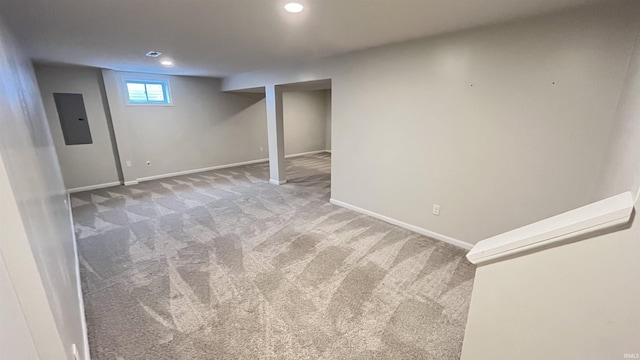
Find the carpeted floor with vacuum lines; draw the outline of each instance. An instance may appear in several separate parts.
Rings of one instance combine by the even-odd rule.
[[[324,153],[287,159],[288,184],[277,186],[268,183],[268,163],[263,163],[156,180],[126,187],[122,186],[71,194],[92,360],[167,359],[459,359],[475,268],[464,259],[466,251],[329,203],[330,191],[330,154]]]

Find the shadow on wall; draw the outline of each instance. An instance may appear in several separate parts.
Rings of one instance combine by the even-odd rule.
[[[237,113],[242,112],[260,103],[264,106],[265,95],[258,93],[231,92],[230,92],[221,92],[224,101],[235,103],[239,103],[244,105],[244,107],[237,109],[229,109],[229,113],[222,113],[223,117],[233,117]],[[264,119],[266,122],[266,111],[265,113]]]
[[[254,96],[254,94],[228,94],[231,96],[236,96],[243,100],[243,107],[240,107],[231,113],[221,119],[221,122],[236,122],[249,121],[253,120],[255,126],[249,128],[245,130],[248,136],[252,141],[248,143],[242,144],[246,147],[259,147],[261,153],[264,153],[264,158],[268,157],[268,140],[266,134],[266,106],[264,94],[255,94],[259,96]],[[251,102],[247,103],[248,98]]]
[[[99,85],[100,93],[105,114],[110,139],[117,172],[119,181],[124,184],[124,177],[121,162],[117,159],[120,159],[115,134],[111,113],[107,96],[103,77],[98,75],[97,80]]]

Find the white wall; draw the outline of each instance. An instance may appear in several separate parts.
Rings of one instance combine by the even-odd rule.
[[[134,181],[140,178],[267,158],[266,111],[263,95],[220,92],[220,80],[211,78],[154,75],[103,70],[104,82],[112,117],[124,175],[126,181]],[[127,105],[123,81],[128,78],[135,79],[161,79],[169,81],[172,101],[172,106],[159,106]],[[132,161],[132,167],[126,167],[126,161]],[[151,161],[151,166],[146,166],[145,161]]]
[[[331,113],[332,109],[331,100],[331,90],[325,90],[325,150],[331,150]]]
[[[604,234],[573,243],[508,260],[482,266],[477,268],[462,353],[462,360],[500,360],[579,359],[583,360],[624,359],[624,354],[640,354],[640,288],[637,283],[640,272],[640,223],[636,212],[632,227],[615,232]],[[640,204],[636,202],[636,210]]]
[[[79,280],[69,211],[66,201],[66,193],[31,63],[21,52],[5,29],[0,25],[0,139],[0,227],[0,252],[23,316],[32,339],[26,339],[24,329],[15,316],[9,326],[15,326],[15,333],[11,334],[16,345],[32,343],[39,357],[33,358],[33,347],[12,348],[13,359],[71,359],[71,345],[75,343],[83,355],[88,353],[83,332],[82,304],[79,292]],[[5,312],[5,303],[0,306]],[[9,341],[3,338],[2,343]]]
[[[326,134],[326,95],[324,90],[319,91],[303,91],[287,92],[283,93],[284,142],[285,151],[285,155],[289,155],[321,150],[325,150]]]
[[[637,286],[640,267],[637,256],[640,252],[640,226],[636,213],[631,225],[618,231],[584,237],[581,241],[517,258],[478,267],[475,278],[470,310],[463,349],[463,359],[564,359],[599,359],[632,358],[640,356],[640,290]],[[640,39],[638,38],[627,71],[627,78],[618,102],[606,152],[593,198],[597,200],[627,191],[637,194],[640,177]],[[636,197],[636,210],[640,205]]]
[[[639,4],[631,0],[594,6],[369,50],[316,62],[237,75],[224,79],[224,89],[231,90],[330,78],[332,82],[332,197],[336,199],[436,233],[471,243],[591,202],[608,143],[606,134],[610,132],[639,25]],[[441,204],[440,216],[431,215],[432,204]]]
[[[609,135],[608,150],[603,162],[594,196],[595,200],[601,199],[627,191],[637,193],[640,189],[640,37],[638,37],[633,54],[627,70],[627,78],[621,95],[618,101],[614,124]]]
[[[119,180],[114,153],[111,141],[103,99],[102,88],[100,84],[102,75],[100,69],[90,68],[36,65],[35,69],[55,147],[57,152],[65,184],[68,189],[118,182]],[[80,145],[65,145],[62,131],[53,95],[57,93],[78,93],[83,95],[84,102],[93,143]]]
[[[0,257],[0,305],[0,345],[0,355],[9,359],[37,359],[38,355],[21,307],[20,303],[1,255]]]

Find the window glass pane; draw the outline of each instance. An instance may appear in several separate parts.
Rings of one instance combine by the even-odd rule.
[[[134,102],[147,102],[147,96],[145,90],[145,84],[139,83],[127,83],[127,86],[129,101]]]
[[[165,101],[163,85],[161,84],[146,84],[147,95],[148,101],[160,102],[164,102]]]
[[[171,102],[169,96],[168,82],[161,80],[152,80],[148,81],[144,80],[125,80],[128,96],[128,104],[138,104],[136,105],[147,104],[151,105],[158,104],[170,104]]]

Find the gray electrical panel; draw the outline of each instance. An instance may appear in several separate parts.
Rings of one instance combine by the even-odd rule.
[[[58,93],[53,94],[58,113],[63,134],[66,145],[93,144],[89,126],[82,94]]]

